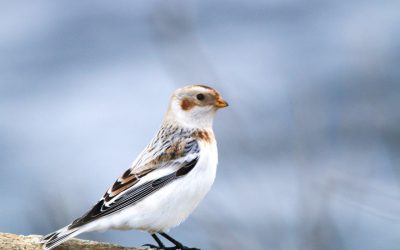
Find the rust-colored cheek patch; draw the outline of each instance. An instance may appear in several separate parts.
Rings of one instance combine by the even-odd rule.
[[[187,99],[183,99],[185,100],[182,100],[181,104],[181,108],[186,111],[189,110],[195,106],[195,103]]]

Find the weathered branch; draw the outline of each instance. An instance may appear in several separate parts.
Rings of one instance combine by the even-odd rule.
[[[39,243],[40,235],[31,235],[27,236],[10,234],[6,233],[0,233],[0,249],[9,250],[42,250],[41,246]],[[56,250],[141,250],[148,248],[128,248],[112,244],[98,242],[86,240],[75,239],[71,239],[57,247]]]

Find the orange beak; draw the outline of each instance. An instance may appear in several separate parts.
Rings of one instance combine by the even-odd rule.
[[[218,98],[215,103],[215,106],[218,108],[223,108],[228,106],[228,104],[222,97],[218,97]]]

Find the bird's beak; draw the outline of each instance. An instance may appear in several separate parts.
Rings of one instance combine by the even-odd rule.
[[[215,106],[218,108],[223,108],[228,106],[228,104],[222,97],[218,97],[215,103]]]

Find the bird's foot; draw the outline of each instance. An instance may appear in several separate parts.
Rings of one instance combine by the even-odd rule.
[[[147,247],[159,250],[202,250],[198,248],[185,247],[185,246],[180,247],[182,246],[166,247],[161,247],[151,244],[145,244],[141,246],[143,247]]]
[[[143,245],[142,246],[142,247],[146,247],[153,248],[159,250],[164,250],[165,248],[164,247],[160,247],[152,244],[145,244]]]
[[[192,248],[185,246],[181,243],[170,236],[168,234],[164,233],[158,233],[176,246],[172,247],[166,247],[162,249],[169,250],[201,250],[197,248]],[[152,235],[154,239],[158,242],[162,242],[157,238],[159,237],[154,237],[154,235]]]
[[[165,247],[162,247],[151,244],[145,244],[141,246],[146,247],[153,248],[159,250],[201,250],[197,248],[192,248],[184,246]]]
[[[199,250],[201,249],[188,247],[182,245],[178,245],[173,247],[168,247],[162,248],[165,250]]]

